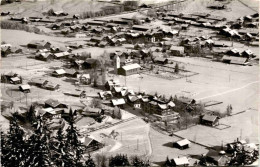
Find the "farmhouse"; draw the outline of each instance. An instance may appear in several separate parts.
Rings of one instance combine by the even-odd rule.
[[[65,69],[65,73],[66,71],[65,76],[69,77],[73,77],[76,78],[79,73],[79,72],[74,69]]]
[[[113,106],[122,107],[124,107],[125,103],[125,100],[122,98],[118,99],[112,99],[111,101]]]
[[[247,63],[247,58],[243,57],[236,57],[224,55],[222,59],[223,62],[225,63],[234,64],[241,65],[245,65],[246,61]]]
[[[120,84],[121,83],[117,80],[116,80],[110,79],[112,80],[108,80],[105,84],[105,88],[108,90],[112,90],[115,86],[119,86]]]
[[[82,115],[90,117],[97,117],[101,115],[101,109],[99,108],[93,108],[88,106],[86,107],[82,110]]]
[[[47,84],[43,86],[45,89],[50,90],[58,90],[60,86],[60,85],[55,83],[49,82]]]
[[[86,145],[86,150],[84,151],[88,152],[91,152],[97,150],[102,147],[102,144],[98,142],[98,141],[88,137],[84,137],[81,139],[81,143],[82,142],[85,147]]]
[[[99,97],[102,99],[110,99],[114,96],[113,95],[111,91],[105,91],[101,92],[98,92]]]
[[[22,80],[18,77],[14,77],[10,78],[10,83],[15,84],[21,84],[22,82]]]
[[[166,58],[160,57],[156,57],[154,60],[155,63],[164,65],[168,63],[168,59]]]
[[[31,88],[30,85],[23,85],[19,86],[20,91],[24,92],[25,93],[29,93]]]
[[[47,80],[40,78],[33,78],[30,83],[32,85],[34,85],[39,87],[43,87],[49,82]]]
[[[215,126],[219,124],[219,117],[212,115],[204,115],[201,119],[201,124],[202,124],[210,126]]]
[[[150,28],[151,27],[139,25],[135,25],[131,28],[134,30],[141,31],[148,31]]]
[[[171,46],[170,51],[173,56],[180,56],[184,54],[184,47],[180,46]]]
[[[58,69],[58,70],[53,71],[52,76],[59,77],[63,77],[66,73],[66,71],[62,69]]]
[[[187,139],[183,139],[183,140],[178,141],[174,143],[173,142],[173,146],[174,146],[180,149],[186,149],[190,147],[191,142]]]
[[[44,53],[45,52],[36,54],[35,59],[45,61],[49,61],[53,59],[54,57],[52,53],[48,52]]]
[[[28,48],[38,49],[42,49],[46,48],[49,49],[51,45],[51,43],[44,40],[34,40],[29,43],[27,45]]]
[[[45,104],[46,109],[48,107],[50,107],[54,109],[57,108],[68,108],[68,106],[67,105],[62,103],[57,100],[51,99],[49,99],[44,102]]]
[[[213,163],[214,165],[221,166],[226,166],[230,160],[230,158],[228,156],[224,155],[217,151],[213,150],[209,150],[209,151],[206,156],[206,160],[209,162]]]
[[[139,64],[135,63],[134,64],[130,64],[123,66],[122,67],[118,69],[118,74],[121,75],[127,76],[129,75],[138,74],[140,71],[141,66]]]

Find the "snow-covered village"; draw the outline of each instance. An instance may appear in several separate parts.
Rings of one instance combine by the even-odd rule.
[[[178,166],[258,166],[259,150],[259,29],[259,0],[254,0],[1,0],[1,114],[0,118],[1,132],[1,166],[6,167],[101,167],[134,166],[138,167],[159,166],[167,167]]]

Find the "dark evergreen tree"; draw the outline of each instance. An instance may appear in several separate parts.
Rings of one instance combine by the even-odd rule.
[[[35,109],[35,108],[32,104],[26,114],[26,117],[29,121],[30,122],[33,124],[36,120]]]
[[[15,116],[14,115],[12,119],[10,122],[10,126],[8,134],[5,141],[4,137],[3,140],[1,144],[2,148],[2,158],[1,156],[2,165],[8,167],[17,167],[24,166],[25,156],[25,143],[23,139],[24,132],[19,126],[17,122],[17,120]],[[5,137],[4,135],[2,136]]]
[[[65,145],[65,136],[64,136],[62,128],[60,128],[57,133],[57,134],[54,138],[51,145],[51,149],[53,150],[52,159],[52,160],[56,166],[63,166],[71,159],[69,155],[68,157],[67,151]]]
[[[66,140],[65,146],[67,150],[67,154],[69,157],[69,161],[67,164],[71,166],[75,166],[79,167],[84,165],[82,163],[81,161],[84,148],[84,147],[80,141],[78,140],[79,134],[77,129],[74,124],[74,114],[70,108],[70,110],[69,118],[68,120],[69,126],[66,131],[67,131]],[[75,155],[74,156],[72,159],[71,155]]]
[[[33,125],[35,125],[35,131],[33,135],[29,138],[27,152],[26,157],[27,155],[25,166],[34,167],[47,167],[51,166],[50,155],[49,143],[49,139],[46,125],[44,123],[41,117],[37,117],[37,122]]]
[[[85,162],[85,165],[88,167],[96,167],[96,166],[93,159],[92,158],[90,154],[89,153],[88,158]]]
[[[178,63],[176,63],[174,71],[175,73],[179,73],[179,67]]]
[[[137,156],[133,156],[135,157],[132,157],[131,164],[132,166],[139,167],[146,167],[150,166],[149,163],[149,161],[145,161]]]
[[[172,165],[171,160],[170,162],[168,155],[166,159],[166,160],[163,166],[166,167],[171,167]]]
[[[126,155],[122,155],[120,154],[118,155],[114,156],[116,157],[111,157],[109,160],[109,167],[122,166],[129,166],[130,164]]]

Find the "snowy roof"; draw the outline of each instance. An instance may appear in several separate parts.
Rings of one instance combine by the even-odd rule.
[[[21,85],[20,88],[24,90],[30,89],[31,88],[30,85],[26,84],[28,85]]]
[[[135,63],[134,64],[130,64],[128,65],[122,66],[123,69],[127,71],[128,70],[139,68],[141,68],[141,66],[139,64]]]
[[[57,69],[59,70],[55,70],[56,73],[60,75],[63,74],[67,73],[66,72],[66,71],[62,69]]]
[[[12,77],[14,78],[10,78],[11,80],[15,82],[16,81],[20,81],[20,78],[16,77]]]
[[[208,121],[213,122],[219,117],[212,115],[204,115],[202,119]]]
[[[177,142],[176,142],[179,146],[183,146],[188,145],[191,143],[188,139],[184,139],[182,140],[181,140]]]
[[[113,98],[112,103],[114,106],[121,105],[125,104],[125,100],[122,98],[120,99],[114,99]]]
[[[167,105],[171,107],[175,107],[175,105],[171,100]]]
[[[189,165],[189,162],[187,157],[179,157],[181,158],[177,157],[179,158],[173,158],[173,160],[177,166],[180,165],[187,165],[185,164]]]
[[[166,104],[158,104],[159,107],[164,110],[168,108]]]

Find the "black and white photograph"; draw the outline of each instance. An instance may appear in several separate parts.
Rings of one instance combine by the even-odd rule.
[[[259,159],[260,128],[259,55],[259,0],[1,0],[0,11],[1,39],[1,56],[0,60],[1,86],[0,96],[1,112],[0,119],[1,167],[163,167],[186,166],[260,166]]]

